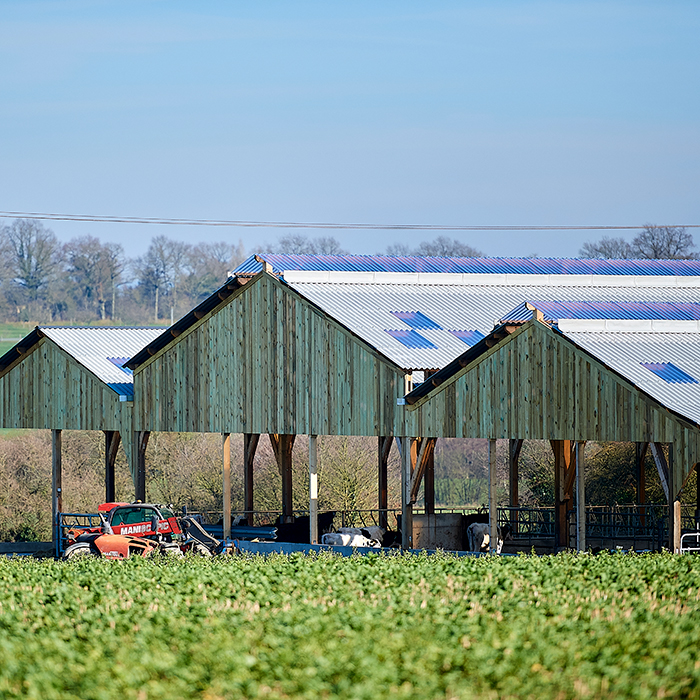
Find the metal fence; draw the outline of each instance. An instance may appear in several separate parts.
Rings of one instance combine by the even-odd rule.
[[[667,504],[645,504],[641,505],[590,506],[586,507],[586,538],[588,544],[608,548],[624,547],[626,549],[659,551],[668,546],[669,529],[668,508]],[[681,531],[696,531],[695,506],[683,505],[681,509]],[[576,508],[568,513],[570,546],[575,546],[576,534]]]

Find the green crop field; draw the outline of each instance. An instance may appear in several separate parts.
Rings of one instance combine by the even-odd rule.
[[[700,696],[700,557],[667,555],[560,555],[555,557],[471,558],[375,555],[345,559],[328,554],[318,556],[226,557],[209,560],[81,560],[68,563],[22,559],[0,559],[0,698],[160,699],[195,698],[454,698],[696,698]]]

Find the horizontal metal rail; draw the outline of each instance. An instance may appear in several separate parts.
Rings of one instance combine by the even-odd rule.
[[[696,553],[700,553],[700,530],[695,532],[689,532],[681,535],[680,552],[681,554]]]

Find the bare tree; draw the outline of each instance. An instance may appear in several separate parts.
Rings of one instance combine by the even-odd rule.
[[[68,264],[68,274],[74,286],[73,291],[78,305],[95,312],[102,321],[107,318],[107,306],[110,295],[112,300],[111,309],[113,318],[117,283],[124,267],[122,246],[115,244],[103,244],[95,237],[88,236],[72,240],[63,247]]]
[[[683,227],[660,227],[647,224],[641,233],[632,240],[632,249],[634,257],[653,259],[693,259],[698,257],[698,253],[693,250],[694,244],[692,235]]]
[[[467,244],[462,242],[457,239],[451,239],[446,236],[439,236],[431,241],[423,241],[415,249],[411,249],[405,244],[401,243],[393,244],[387,247],[386,254],[400,256],[435,257],[484,257],[483,253]]]
[[[29,219],[17,219],[9,226],[4,227],[2,232],[8,243],[11,256],[10,265],[11,273],[15,283],[22,289],[28,301],[35,302],[44,296],[51,282],[57,274],[61,258],[61,250],[55,234],[37,221]]]
[[[632,257],[632,249],[630,244],[622,238],[613,238],[603,237],[599,242],[585,242],[579,252],[579,256],[583,258],[594,259],[592,258],[607,259],[627,259]]]
[[[154,320],[158,324],[160,298],[161,294],[171,294],[172,307],[177,304],[177,289],[182,277],[187,258],[191,250],[189,245],[166,237],[162,235],[153,238],[145,255],[135,261],[135,269],[140,285],[147,294],[153,294],[154,300]]]
[[[412,252],[408,245],[401,243],[394,243],[387,246],[385,254],[391,256],[404,257],[411,256]]]
[[[445,236],[440,236],[432,241],[425,241],[420,244],[416,251],[417,255],[423,257],[483,257],[483,253],[472,247],[455,239],[450,239]]]
[[[692,235],[688,233],[684,227],[660,227],[652,225],[646,225],[642,231],[629,243],[622,238],[611,238],[603,237],[599,242],[586,242],[579,251],[579,256],[585,258],[624,259],[693,259],[698,257],[698,253],[693,250],[694,246]]]
[[[244,245],[239,240],[238,245],[226,242],[202,243],[192,247],[185,275],[182,280],[181,289],[186,296],[189,304],[196,305],[224,283],[230,270],[234,269],[245,257]]]
[[[319,237],[313,242],[317,254],[322,255],[347,255],[348,251],[342,248],[339,241],[334,237]]]
[[[348,251],[344,250],[337,239],[333,237],[320,237],[311,239],[304,235],[294,233],[280,237],[276,244],[267,244],[262,252],[282,254],[323,255],[347,255]]]

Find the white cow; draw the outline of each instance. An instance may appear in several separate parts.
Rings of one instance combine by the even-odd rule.
[[[470,551],[476,552],[489,551],[490,537],[490,525],[487,523],[480,523],[476,522],[468,526],[467,533]],[[503,543],[501,528],[497,525],[497,532],[496,553],[500,554],[502,549]]]

